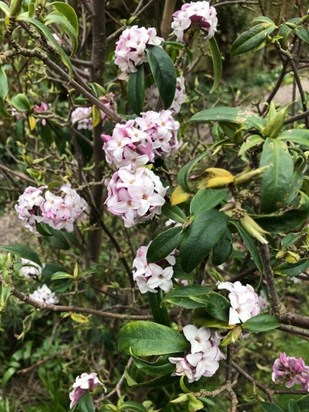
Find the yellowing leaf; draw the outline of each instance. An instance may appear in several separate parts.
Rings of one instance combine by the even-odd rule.
[[[199,189],[203,189],[217,187],[222,187],[227,185],[233,182],[234,180],[234,176],[228,171],[224,169],[218,168],[209,168],[205,170],[208,175],[208,177],[204,179],[199,182],[198,187]]]
[[[175,205],[180,204],[186,201],[190,198],[191,195],[183,190],[181,186],[177,186],[174,190],[171,196],[171,205]]]
[[[31,114],[28,118],[29,126],[31,131],[35,129],[36,124],[36,120]]]
[[[95,106],[93,106],[92,109],[92,115],[93,123],[93,127],[95,127],[99,125],[101,121],[101,117],[100,110]]]
[[[89,322],[89,317],[87,317],[81,314],[75,313],[71,313],[71,315],[70,316],[73,321],[79,323],[85,323]]]
[[[220,168],[207,168],[206,171],[208,174],[214,177],[228,177],[233,178],[233,175],[228,171],[224,169]]]

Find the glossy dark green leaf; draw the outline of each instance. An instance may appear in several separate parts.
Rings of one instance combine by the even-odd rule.
[[[124,401],[119,408],[119,411],[128,412],[147,412],[147,410],[144,406],[137,402],[133,401]]]
[[[232,223],[237,229],[241,237],[245,244],[245,245],[249,252],[253,261],[260,272],[261,274],[263,271],[263,267],[262,262],[259,251],[258,251],[255,240],[245,231],[239,222],[235,222],[233,221]]]
[[[272,22],[261,22],[248,30],[244,32],[236,39],[232,45],[231,50],[231,55],[237,55],[245,53],[256,49],[260,47],[265,41],[267,36],[271,34],[275,30],[277,26]]]
[[[203,304],[205,311],[215,319],[225,322],[228,320],[229,314],[230,302],[223,296],[215,292],[209,292],[211,293],[201,296],[189,296],[194,301]]]
[[[204,306],[191,298],[195,296],[198,297],[203,296],[210,293],[210,289],[200,285],[191,285],[186,287],[177,286],[174,288],[164,296],[164,301],[175,305],[181,307],[189,309],[193,309]]]
[[[0,99],[5,99],[8,93],[8,81],[7,76],[4,70],[3,66],[0,66]]]
[[[286,263],[276,267],[274,269],[275,274],[277,274],[289,276],[297,276],[300,274],[305,272],[309,267],[309,259],[305,258],[304,259],[300,259],[297,263],[293,264]]]
[[[284,412],[280,407],[272,403],[264,402],[260,404],[264,411],[265,412]]]
[[[297,28],[296,26],[295,32],[298,37],[306,43],[309,44],[309,33],[308,29],[303,26],[298,26]]]
[[[193,198],[190,204],[190,213],[196,215],[202,209],[207,210],[211,209],[215,207],[221,203],[227,198],[228,192],[226,189],[200,189]]]
[[[79,25],[78,22],[78,18],[76,13],[73,7],[66,3],[58,1],[48,4],[52,6],[58,11],[69,21],[71,25],[74,29],[78,36]]]
[[[192,314],[192,320],[195,325],[199,326],[203,326],[211,328],[216,328],[228,330],[233,329],[234,325],[229,325],[227,319],[226,321],[222,321],[214,318],[210,316],[209,312],[204,308],[201,307],[194,310]]]
[[[24,245],[20,245],[16,244],[17,245],[9,245],[1,246],[1,249],[7,252],[9,252],[17,255],[21,257],[22,258],[27,259],[39,265],[39,266],[43,266],[42,265],[41,261],[38,255],[34,250],[29,247]]]
[[[160,234],[154,238],[149,247],[147,254],[147,262],[155,262],[159,261],[163,259],[170,254],[173,250],[177,248],[182,238],[182,227],[174,227]]]
[[[76,52],[78,44],[78,33],[67,18],[60,12],[56,11],[49,13],[46,17],[44,22],[46,26],[50,25],[51,24],[55,24],[61,27],[62,31],[64,32],[70,37],[72,48],[71,54],[74,54]]]
[[[143,110],[145,90],[144,64],[140,64],[138,68],[137,72],[129,74],[128,84],[127,88],[128,100],[135,114],[139,115]]]
[[[306,395],[297,400],[297,403],[300,408],[302,412],[308,412],[309,410],[309,395]]]
[[[154,362],[148,362],[135,356],[134,353],[131,353],[133,360],[135,366],[143,373],[149,376],[158,376],[163,375],[170,374],[174,371],[175,367],[175,365],[171,364],[166,356],[164,357],[160,357]]]
[[[260,167],[269,166],[263,173],[261,179],[261,208],[262,212],[271,212],[280,209],[287,205],[291,189],[293,179],[294,169],[293,159],[288,150],[286,143],[277,139],[267,138],[265,141],[260,161]]]
[[[219,240],[213,248],[213,250],[212,261],[214,265],[220,265],[226,261],[230,255],[232,251],[232,244],[233,246],[232,236],[229,230],[226,230],[222,237]]]
[[[120,351],[128,354],[132,351],[137,356],[149,356],[184,352],[188,346],[188,342],[183,335],[168,327],[163,325],[148,321],[134,321],[128,323],[120,329],[118,344]]]
[[[189,185],[189,180],[190,174],[192,170],[201,160],[207,156],[207,152],[201,154],[194,159],[190,160],[186,165],[182,167],[178,173],[177,178],[177,182],[182,188],[185,192],[191,192],[191,189]]]
[[[181,265],[186,272],[190,272],[207,257],[213,247],[218,241],[224,233],[227,227],[228,219],[226,215],[214,209],[208,210],[201,209],[190,225],[183,233],[179,249]]]
[[[263,332],[271,330],[278,328],[280,324],[276,318],[272,315],[268,314],[260,314],[256,316],[251,318],[247,321],[242,324],[242,328],[246,331],[251,332]]]
[[[168,217],[167,218],[180,223],[185,223],[188,219],[187,217],[181,208],[177,206],[173,206],[167,203],[165,203],[161,210],[164,216]]]
[[[168,54],[161,47],[157,46],[148,46],[146,50],[147,55],[150,68],[155,82],[157,86],[162,100],[164,104],[164,108],[167,109],[170,107],[174,99],[176,88],[176,73],[175,69],[174,64]]]
[[[212,88],[210,92],[211,93],[216,90],[220,83],[220,82],[222,75],[222,59],[220,51],[217,43],[214,37],[212,37],[209,41],[210,51],[213,65],[214,73],[214,82]]]

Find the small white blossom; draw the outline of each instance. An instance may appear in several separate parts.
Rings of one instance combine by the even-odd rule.
[[[47,285],[44,284],[42,287],[40,287],[31,294],[28,296],[32,299],[37,301],[41,303],[50,304],[56,304],[60,301],[59,300],[55,293],[50,290]]]
[[[23,258],[21,258],[21,260],[22,266],[20,270],[23,275],[27,278],[36,278],[40,276],[43,268],[36,263],[30,260]]]
[[[89,373],[83,373],[79,376],[77,376],[73,385],[73,390],[70,392],[69,397],[71,402],[70,405],[70,409],[72,409],[78,402],[80,398],[88,392],[100,385],[103,385],[101,381],[97,378],[97,373],[92,372],[94,373],[87,374]]]

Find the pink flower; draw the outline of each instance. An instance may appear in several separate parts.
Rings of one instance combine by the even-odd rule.
[[[154,28],[148,28],[142,27],[140,28],[136,25],[124,30],[116,44],[115,56],[116,55],[115,63],[120,69],[122,73],[118,78],[126,80],[131,72],[132,73],[137,72],[137,66],[147,61],[146,50],[147,45],[160,45],[163,39],[157,36],[156,29]]]
[[[289,357],[284,353],[280,353],[279,357],[274,361],[273,368],[272,378],[273,382],[278,383],[284,383],[288,389],[296,384],[300,384],[303,390],[309,391],[309,366],[306,366],[304,360],[301,358]]]
[[[169,357],[169,362],[176,365],[176,369],[173,373],[172,375],[181,376],[186,376],[188,379],[189,383],[190,383],[194,382],[195,378],[194,377],[195,368],[187,361],[186,357]]]
[[[167,188],[164,188],[159,178],[151,171],[144,167],[133,169],[128,166],[119,169],[112,177],[108,185],[108,196],[105,202],[109,211],[113,214],[122,218],[125,223],[125,227],[131,227],[136,224],[145,222],[161,212],[161,208],[165,202],[164,198]]]
[[[43,223],[47,224],[53,228],[59,230],[64,229],[70,232],[73,231],[73,223],[80,218],[87,208],[87,204],[84,199],[80,197],[76,191],[72,189],[70,184],[66,184],[61,187],[62,192],[61,196],[55,195],[47,190],[44,194],[43,191],[46,187],[35,188],[31,187],[26,188],[23,194],[19,197],[17,206],[15,204],[15,209],[18,213],[20,219],[24,221],[25,227],[34,232],[35,230],[36,223]]]
[[[244,286],[238,281],[234,283],[228,282],[222,282],[217,284],[218,289],[226,289],[230,292],[228,296],[231,304],[229,315],[229,324],[232,325],[247,321],[249,319],[259,314],[261,310],[261,306],[260,302],[259,297],[255,292],[252,286],[248,284]]]
[[[77,129],[79,130],[83,129],[88,130],[92,130],[93,128],[92,115],[92,108],[90,107],[76,107],[71,114],[71,121],[73,125],[77,125]]]
[[[112,134],[112,136],[106,135],[101,136],[105,143],[103,145],[103,149],[105,153],[107,162],[114,165],[118,168],[131,165],[133,167],[144,165],[154,159],[153,146],[152,142],[148,134],[135,127],[134,120],[130,120],[123,125],[121,124],[116,124]]]
[[[73,390],[70,392],[69,397],[71,401],[70,405],[70,409],[71,409],[77,404],[81,397],[98,386],[103,385],[101,381],[97,378],[97,373],[93,373],[87,374],[88,373],[83,373],[79,376],[77,376],[73,385]]]
[[[40,208],[44,202],[43,191],[44,187],[35,188],[35,187],[30,186],[25,189],[23,194],[18,198],[18,202],[15,206],[15,210],[16,210],[18,214],[20,219],[24,222],[24,226],[31,231],[35,232],[36,223],[41,221],[40,212]]]
[[[171,25],[172,29],[173,29],[178,41],[183,42],[185,41],[184,36],[184,32],[189,29],[192,23],[199,25],[202,31],[207,34],[206,38],[210,39],[215,35],[216,29],[218,21],[216,15],[216,9],[209,5],[208,1],[198,1],[184,4],[180,10],[176,11],[173,15],[173,21]]]
[[[136,256],[133,262],[133,267],[137,269],[133,273],[133,277],[136,282],[139,289],[142,294],[149,292],[153,293],[157,293],[157,289],[159,288],[166,292],[168,292],[173,286],[172,278],[174,273],[173,268],[176,262],[175,258],[172,253],[164,259],[160,264],[152,263],[147,263],[147,253],[150,243],[148,246],[144,246],[140,247],[137,251]],[[161,265],[165,266],[163,269]],[[169,266],[165,265],[169,264]]]
[[[33,107],[34,112],[39,113],[43,113],[47,111],[48,111],[49,107],[47,103],[43,102],[42,101],[40,105],[34,105],[34,109]],[[44,119],[42,119],[42,125],[45,126],[46,124],[46,120]]]
[[[182,104],[185,102],[186,98],[184,78],[183,76],[177,78],[176,89],[174,99],[170,107],[169,108],[170,111],[174,113],[179,113]],[[146,98],[146,101],[151,108],[152,110],[156,110],[158,103],[160,95],[159,96],[159,91],[156,85],[154,83],[148,90]]]
[[[179,122],[174,120],[172,116],[172,112],[169,110],[164,110],[159,112],[149,111],[141,113],[141,117],[137,117],[135,121],[139,128],[149,136],[152,142],[155,155],[161,157],[170,155],[172,151],[179,148],[179,143],[177,139],[177,133],[180,126]]]

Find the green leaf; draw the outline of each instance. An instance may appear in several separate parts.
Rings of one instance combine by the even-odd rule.
[[[210,92],[211,93],[216,90],[220,83],[220,82],[222,75],[222,59],[220,51],[217,43],[214,37],[212,37],[209,41],[210,51],[213,65],[214,73],[214,82],[212,88]]]
[[[200,303],[204,305],[204,310],[215,319],[225,322],[228,321],[229,314],[230,302],[223,296],[215,292],[211,292],[203,296],[189,296],[194,301]]]
[[[260,161],[260,167],[268,165],[268,169],[263,172],[261,179],[261,210],[264,212],[271,212],[279,209],[287,205],[293,179],[294,169],[293,159],[289,152],[285,142],[275,139],[267,138],[265,141]]]
[[[15,254],[21,257],[22,258],[27,259],[37,264],[42,267],[42,264],[40,259],[38,255],[34,250],[27,246],[21,245],[15,244],[17,245],[9,245],[1,246],[1,249],[7,252]]]
[[[80,412],[95,412],[95,409],[92,397],[90,393],[89,392],[82,396],[78,402],[78,407]]]
[[[298,37],[306,43],[309,44],[309,30],[302,26],[298,26],[297,28],[296,26],[295,32]]]
[[[307,129],[290,129],[282,132],[281,132],[277,138],[278,140],[289,141],[298,144],[307,148],[309,148],[309,130]]]
[[[213,108],[207,109],[197,113],[191,117],[190,122],[229,122],[237,124],[244,124],[248,128],[256,128],[258,125],[263,126],[264,120],[246,110],[232,107],[215,107]]]
[[[260,404],[265,412],[284,412],[280,407],[274,404],[266,402],[264,402]]]
[[[271,330],[278,328],[280,324],[276,318],[272,315],[268,314],[260,314],[256,316],[251,318],[247,321],[242,324],[242,328],[246,331],[251,332],[263,332]]]
[[[228,192],[226,189],[200,189],[193,198],[190,204],[190,214],[198,214],[201,209],[206,210],[212,209],[221,203],[227,198]]]
[[[173,250],[177,248],[182,238],[182,227],[174,227],[162,233],[155,237],[155,238],[151,243],[148,250],[147,255],[147,261],[150,263],[159,261],[163,259],[170,254]]]
[[[58,272],[54,273],[51,277],[51,279],[52,281],[62,279],[73,278],[73,276],[72,275],[65,272]]]
[[[288,407],[288,411],[286,412],[304,412],[299,406],[295,400],[291,399],[290,401],[289,399]]]
[[[141,372],[149,376],[156,376],[170,374],[174,371],[175,367],[175,366],[168,361],[167,357],[160,357],[154,362],[148,362],[139,358],[135,356],[133,352],[131,352],[132,357],[135,365]]]
[[[277,27],[272,21],[270,22],[263,22],[258,24],[254,26],[250,29],[241,34],[234,42],[231,47],[231,55],[239,55],[258,48],[263,44],[267,36],[273,32]]]
[[[212,260],[213,264],[218,266],[225,262],[227,260],[231,253],[233,248],[232,249],[233,243],[232,236],[229,230],[227,229],[223,235],[216,244],[213,249],[213,253]]]
[[[218,241],[225,231],[227,226],[228,219],[226,215],[214,209],[208,210],[201,209],[199,213],[195,217],[193,221],[187,229],[183,233],[179,249],[181,265],[186,272],[191,272],[210,252],[213,247]]]
[[[188,343],[183,335],[166,326],[148,321],[135,321],[126,324],[120,331],[118,343],[120,351],[129,354],[131,350],[136,356],[147,356],[160,355],[183,352],[187,349]]]
[[[133,401],[125,401],[127,402],[123,402],[119,409],[121,411],[127,412],[131,411],[136,412],[147,412],[147,410],[144,406],[137,402]]]
[[[176,88],[176,73],[175,69],[174,64],[169,56],[161,47],[157,46],[148,46],[146,49],[149,65],[155,82],[157,86],[162,100],[164,104],[164,108],[167,109],[170,107],[174,99]]]
[[[8,83],[7,76],[4,70],[3,66],[0,66],[0,99],[5,99],[8,93]]]
[[[69,4],[62,2],[53,2],[48,5],[52,6],[63,15],[64,15],[66,19],[70,22],[71,25],[74,29],[78,36],[79,25],[78,22],[78,18],[76,13],[73,7],[72,8]]]
[[[249,252],[253,261],[260,272],[261,273],[263,273],[263,267],[260,255],[258,250],[256,244],[255,240],[245,231],[239,222],[232,222],[234,221],[230,222],[236,227],[241,237],[245,244],[245,245]]]
[[[17,18],[18,21],[23,21],[32,25],[50,42],[53,47],[58,53],[63,63],[67,66],[71,73],[72,69],[72,65],[69,58],[62,48],[55,39],[50,31],[47,26],[37,19],[35,18],[29,17],[27,13],[26,13],[19,15]]]
[[[0,1],[0,10],[2,10],[6,16],[9,16],[10,14],[10,10],[7,4],[2,1]]]
[[[309,411],[309,395],[305,395],[307,396],[304,396],[297,400],[297,403],[301,410],[302,411],[306,412]]]
[[[69,36],[72,44],[72,50],[71,54],[73,54],[76,52],[78,44],[78,33],[71,24],[69,20],[61,13],[56,11],[54,11],[46,16],[44,24],[47,26],[51,24],[55,24],[60,26],[63,31]]]
[[[264,141],[264,139],[259,135],[257,135],[253,134],[255,135],[250,135],[247,139],[241,146],[239,150],[238,154],[240,157],[244,155],[249,149],[258,145]]]
[[[285,232],[290,231],[294,232],[298,231],[299,227],[309,218],[309,196],[302,192],[300,192],[300,200],[298,208],[293,209],[281,214],[273,214],[261,216],[253,216],[257,223],[261,225],[265,230],[276,233],[281,232]]]
[[[210,316],[208,312],[205,308],[198,308],[193,311],[192,318],[193,323],[198,326],[203,326],[211,328],[216,328],[222,329],[229,330],[234,328],[234,325],[230,325],[225,321],[221,321]]]
[[[209,293],[210,291],[209,289],[203,286],[199,285],[192,285],[184,287],[177,286],[165,295],[164,302],[173,303],[174,305],[188,309],[193,309],[204,306],[198,302],[193,300],[192,297],[198,297],[203,296]]]
[[[135,114],[139,115],[142,112],[144,103],[145,87],[144,64],[138,66],[137,72],[130,74],[127,87],[128,100],[132,107]]]
[[[182,167],[178,173],[177,178],[177,182],[182,188],[185,192],[191,192],[191,188],[190,188],[188,183],[189,177],[190,174],[195,165],[205,157],[207,156],[207,152],[205,152],[190,161],[184,166]]]
[[[164,216],[168,217],[167,218],[180,223],[185,223],[188,219],[187,217],[180,207],[176,206],[173,206],[167,203],[165,203],[161,210]]]
[[[275,274],[277,274],[289,276],[297,276],[300,274],[305,272],[309,267],[309,260],[306,258],[302,259],[301,259],[295,264],[288,264],[288,263],[275,267],[274,270]]]
[[[22,93],[19,93],[12,98],[10,102],[13,107],[22,112],[27,112],[31,111],[31,106],[29,101],[26,95]]]

